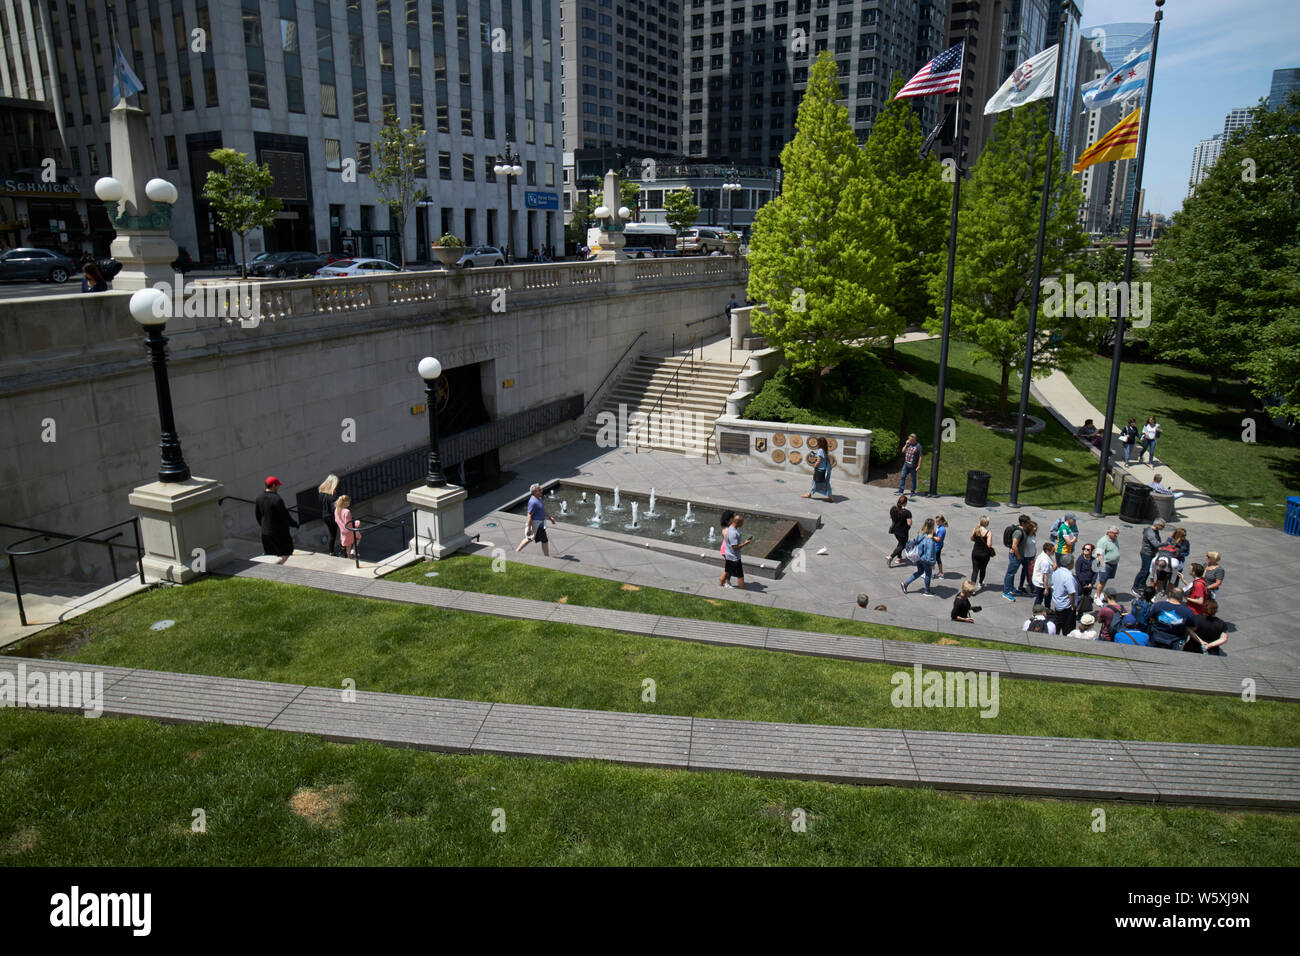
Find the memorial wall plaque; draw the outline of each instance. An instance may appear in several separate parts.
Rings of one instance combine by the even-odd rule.
[[[749,453],[749,436],[744,433],[733,433],[721,432],[719,438],[719,449],[721,453],[745,455]]]

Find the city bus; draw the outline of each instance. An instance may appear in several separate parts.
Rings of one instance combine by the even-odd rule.
[[[677,234],[670,226],[663,224],[639,223],[628,223],[624,230],[625,245],[619,254],[619,259],[633,259],[652,258],[677,255]],[[600,229],[594,227],[588,230],[587,244],[594,251],[600,244]]]

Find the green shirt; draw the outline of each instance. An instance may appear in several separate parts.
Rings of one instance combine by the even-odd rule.
[[[1119,562],[1120,556],[1119,546],[1107,535],[1103,535],[1096,544],[1095,549],[1095,554],[1101,559],[1104,564],[1115,564]]]

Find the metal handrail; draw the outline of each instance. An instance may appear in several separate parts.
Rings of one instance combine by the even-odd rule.
[[[232,495],[226,495],[218,499],[219,506],[228,500],[235,500],[246,504],[257,505],[256,501]],[[287,510],[291,512],[298,512],[298,506],[286,506]]]
[[[728,394],[733,393],[738,385],[739,378],[744,375],[747,370],[747,362],[746,366],[741,368],[734,380]],[[706,464],[712,464],[711,457],[709,448],[712,442],[713,435],[711,432],[706,441]],[[719,459],[718,464],[722,463],[721,455],[719,450]],[[714,430],[716,431],[716,421]]]
[[[612,367],[593,392],[591,398],[587,403],[588,407],[594,404],[596,397],[609,379],[641,337],[647,334],[647,330],[642,330],[627,347],[624,352]]]
[[[670,385],[674,388],[675,397],[680,397],[679,376],[683,367],[689,359],[691,366],[691,376],[695,376],[695,355],[696,343],[692,343],[687,353],[674,371],[672,378],[665,385],[650,412],[648,418],[657,412],[662,413],[662,402]],[[634,449],[639,453],[640,439],[640,431],[638,428]],[[702,363],[702,346],[703,334],[698,340]]]
[[[114,578],[116,582],[116,565],[111,543],[114,538],[121,536],[121,532],[103,541],[93,537],[130,523],[134,527],[138,575],[142,585],[146,584],[144,575],[139,516],[133,517],[82,535],[69,536],[56,532],[40,531],[5,547],[5,553],[8,557],[21,624],[27,625],[16,558],[43,554],[83,541],[106,545],[109,549]],[[67,539],[41,548],[26,550],[18,550],[18,546],[41,537],[61,537]]]
[[[388,519],[376,519],[368,523],[363,523],[361,519],[354,517],[352,526],[348,530],[358,533],[376,528],[396,525],[401,529],[404,540],[406,536],[406,518],[415,513],[416,509],[412,508],[401,514]],[[354,565],[359,570],[359,549],[354,541]],[[414,543],[414,534],[412,539]]]

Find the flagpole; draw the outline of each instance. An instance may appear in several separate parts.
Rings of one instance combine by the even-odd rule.
[[[1044,179],[1030,299],[1027,333],[1017,420],[1015,449],[1008,505],[1014,508],[1019,507],[1018,497],[1030,388],[1032,379],[1033,359],[1040,294],[1042,265],[1052,174],[1056,119],[1055,113],[1060,109],[1059,96],[1065,65],[1065,35],[1070,1],[1066,0],[1061,5],[1059,36],[1053,90],[1048,118],[1048,132]]]
[[[950,335],[960,188],[964,155],[960,133],[961,102],[964,91],[964,55],[969,36],[963,39],[961,64],[959,72],[959,84],[954,112],[954,182],[951,209],[945,296],[931,455],[931,468],[928,495],[936,497],[940,456],[940,438],[943,416]]]
[[[1159,30],[1163,15],[1161,8],[1166,0],[1155,0],[1155,9],[1151,53],[1144,90],[1132,205],[1128,230],[1123,282],[1123,287],[1131,292],[1131,278],[1145,154]],[[1098,475],[1092,516],[1103,516],[1102,510],[1112,444],[1111,433],[1113,429],[1127,308],[1121,308],[1117,317],[1112,353],[1112,359]],[[1126,295],[1121,301],[1131,305],[1131,299]]]

